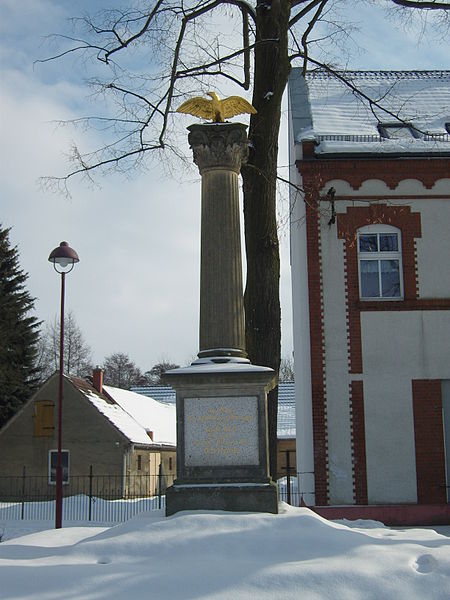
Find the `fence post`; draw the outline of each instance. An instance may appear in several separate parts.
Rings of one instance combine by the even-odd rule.
[[[21,520],[24,520],[24,515],[25,499],[25,495],[26,475],[26,466],[23,466],[22,485],[22,497],[21,516]]]
[[[288,449],[286,452],[286,460],[287,480],[287,502],[290,506],[291,504],[291,490],[290,469],[290,452]]]
[[[93,478],[93,469],[92,465],[90,465],[89,478],[89,511],[88,520],[91,521],[92,519],[92,498]]]
[[[158,508],[161,509],[162,493],[162,463],[161,461],[159,465],[158,484]]]

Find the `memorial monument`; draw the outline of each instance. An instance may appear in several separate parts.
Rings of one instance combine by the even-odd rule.
[[[267,421],[267,393],[275,384],[276,375],[271,368],[250,364],[245,351],[245,343],[238,182],[241,165],[248,157],[248,142],[245,124],[222,122],[235,108],[229,107],[239,99],[233,96],[224,113],[216,95],[211,101],[198,98],[187,102],[204,100],[206,104],[193,114],[209,117],[217,122],[189,126],[188,140],[202,179],[200,306],[199,345],[198,359],[189,366],[166,372],[165,378],[176,390],[177,416],[177,478],[166,494],[166,514],[170,515],[182,510],[212,510],[278,512],[277,486],[270,480],[269,467]]]

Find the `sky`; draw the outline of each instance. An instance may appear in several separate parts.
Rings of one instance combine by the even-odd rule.
[[[48,523],[48,529],[20,537],[20,526],[27,528],[28,522],[4,521],[5,541],[0,544],[0,567],[2,575],[2,597],[11,600],[50,600],[56,598],[92,600],[132,598],[155,598],[175,600],[249,600],[296,600],[300,597],[309,600],[442,600],[447,599],[450,585],[450,549],[449,528],[442,528],[447,534],[437,532],[430,528],[393,529],[374,521],[336,522],[327,521],[306,508],[297,508],[281,503],[279,514],[209,512],[205,511],[183,512],[165,519],[163,511],[146,512],[115,527],[74,526],[56,530]],[[14,538],[9,531],[17,525]]]
[[[83,64],[67,60],[35,65],[35,60],[49,56],[54,48],[46,35],[68,32],[68,18],[79,14],[88,7],[95,9],[120,3],[116,0],[75,0],[69,3],[56,0],[0,0],[0,222],[3,227],[11,227],[10,242],[19,249],[21,267],[29,274],[28,289],[36,299],[35,314],[42,321],[52,321],[59,314],[60,279],[47,261],[49,253],[64,239],[79,253],[80,261],[66,280],[66,308],[72,310],[87,342],[93,350],[94,363],[101,364],[106,356],[114,352],[125,352],[144,372],[163,359],[185,365],[194,358],[198,350],[200,211],[200,178],[196,169],[169,177],[166,170],[157,165],[143,172],[97,178],[95,187],[81,180],[72,181],[70,199],[47,189],[40,184],[40,177],[66,174],[70,168],[67,157],[74,140],[85,148],[99,141],[98,133],[57,126],[54,120],[68,120],[101,111],[102,107],[89,97]],[[358,69],[444,69],[448,67],[448,44],[434,36],[421,36],[420,26],[407,32],[372,3],[348,2],[351,18],[360,23],[361,33],[353,34],[361,49],[353,50],[347,66]],[[285,224],[288,210],[285,192],[279,198],[281,255],[282,356],[292,355],[292,327],[288,230]],[[287,120],[285,103],[280,141],[280,165],[287,165]],[[190,125],[189,117],[182,116],[183,124]]]

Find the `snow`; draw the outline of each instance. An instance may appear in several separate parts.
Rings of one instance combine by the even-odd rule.
[[[122,410],[120,406],[106,402],[106,400],[96,394],[86,391],[88,392],[84,392],[87,398],[95,407],[95,408],[117,427],[131,442],[138,444],[152,445],[152,442],[144,427],[134,420],[132,417]]]
[[[337,78],[324,72],[308,73],[305,81],[298,69],[293,69],[290,83],[295,142],[317,139],[321,144],[315,151],[322,154],[348,152],[377,153],[446,152],[450,150],[450,139],[446,126],[450,121],[450,71],[397,71],[393,72],[351,71],[343,74],[346,80],[380,106],[372,105]],[[418,133],[418,139],[380,139],[378,123],[391,124],[398,123],[397,116],[403,121],[414,126]],[[423,133],[437,135],[437,138],[423,137]]]
[[[306,508],[295,508],[281,503],[279,515],[196,511],[180,513],[166,519],[161,511],[151,511],[111,528],[83,526],[44,531],[14,538],[0,544],[1,598],[9,600],[48,600],[57,598],[91,600],[103,600],[153,598],[176,600],[206,599],[223,600],[276,599],[391,600],[445,600],[450,588],[450,539],[430,529],[395,530],[374,522],[360,521],[350,527],[345,523],[330,523]]]
[[[274,371],[271,368],[267,367],[253,365],[246,361],[237,361],[240,359],[230,359],[229,362],[214,362],[205,359],[204,363],[199,360],[188,366],[175,369],[166,372],[166,375],[204,374],[221,373],[260,373],[265,372],[270,373]]]
[[[128,414],[148,431],[153,431],[153,441],[157,443],[164,444],[176,445],[176,409],[174,405],[169,405],[159,402],[153,398],[130,391],[103,385],[103,388],[110,397]]]
[[[391,153],[396,154],[425,153],[441,153],[444,151],[450,151],[450,143],[436,140],[430,141],[425,141],[421,139],[400,139],[394,140],[382,139],[381,141],[375,142],[342,141],[326,140],[322,141],[315,149],[316,154],[325,154],[353,152],[373,154],[382,154]]]
[[[161,444],[176,445],[176,406],[164,404],[153,399],[130,391],[103,385],[104,390],[114,402],[108,402],[105,397],[99,395],[87,389],[79,389],[95,407],[101,413],[117,427],[131,442],[148,446]],[[148,435],[148,431],[153,431],[153,442]]]

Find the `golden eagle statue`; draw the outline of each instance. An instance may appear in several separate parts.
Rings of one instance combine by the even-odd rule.
[[[206,92],[212,98],[210,100],[200,97],[195,97],[186,101],[179,106],[176,112],[189,114],[207,119],[217,123],[222,123],[226,119],[239,114],[255,114],[257,111],[248,101],[241,97],[237,96],[231,96],[222,100],[218,96],[215,92]]]

